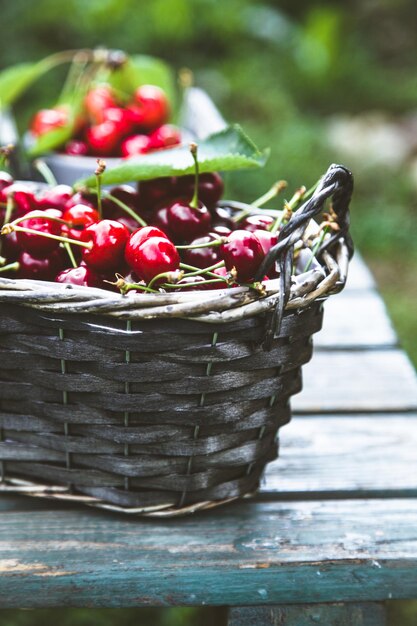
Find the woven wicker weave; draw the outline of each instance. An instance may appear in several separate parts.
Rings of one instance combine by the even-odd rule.
[[[268,282],[265,296],[244,287],[207,292],[122,296],[100,290],[36,281],[0,279],[0,373],[1,387],[0,424],[0,468],[3,488],[38,495],[76,499],[95,505],[149,515],[173,515],[212,506],[256,491],[266,463],[277,457],[277,429],[290,419],[289,397],[301,389],[300,367],[310,359],[312,351],[311,335],[322,327],[322,300],[343,287],[352,246],[348,231],[348,210],[353,178],[344,167],[332,166],[313,195],[283,229],[278,243],[268,256],[264,267],[277,259],[281,269],[280,279]],[[292,278],[293,250],[313,216],[321,211],[324,201],[331,196],[340,228],[325,244],[319,255],[322,266]]]

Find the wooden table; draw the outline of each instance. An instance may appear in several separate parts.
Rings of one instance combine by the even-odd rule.
[[[293,400],[294,418],[281,432],[281,459],[270,465],[261,491],[256,498],[188,518],[158,521],[136,519],[32,498],[0,494],[0,607],[135,607],[189,605],[230,605],[230,622],[233,626],[274,624],[303,626],[312,623],[369,626],[384,624],[384,599],[417,597],[417,381],[412,367],[399,346],[370,274],[359,259],[355,259],[346,291],[326,303],[325,328],[316,338],[315,361],[304,368],[304,391]]]

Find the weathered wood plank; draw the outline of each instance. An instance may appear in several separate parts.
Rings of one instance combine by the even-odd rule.
[[[8,513],[0,516],[0,607],[29,607],[85,606],[94,607],[198,605],[204,604],[242,606],[286,603],[380,601],[389,598],[417,597],[417,500],[404,499],[394,500],[369,500],[268,503],[245,502],[196,516],[168,522],[128,520],[98,512],[58,511],[54,512]]]
[[[411,411],[417,409],[417,378],[413,367],[404,353],[400,350],[391,349],[387,350],[353,352],[345,351],[316,351],[310,363],[303,367],[303,391],[292,399],[293,411],[307,413],[355,412],[372,411],[376,412],[395,411]]]
[[[375,281],[370,271],[363,260],[361,256],[358,252],[355,252],[354,256],[350,263],[348,278],[345,290],[347,291],[354,290],[367,290],[376,288]]]
[[[396,334],[387,315],[383,301],[375,291],[357,291],[349,290],[330,298],[324,303],[324,314],[323,329],[314,336],[314,344],[316,348],[334,349],[341,348],[355,349],[360,348],[372,348],[391,347],[397,344]]]
[[[297,605],[299,606],[286,605],[275,607],[242,607],[230,609],[228,626],[311,626],[313,624],[321,624],[325,626],[386,626],[386,615],[384,606],[380,603],[338,603],[331,604]]]
[[[293,497],[299,499],[324,497],[328,498],[381,497],[417,497],[417,414],[404,416],[391,414],[370,416],[365,415],[326,417],[297,416],[287,425],[280,430],[280,458],[268,465],[261,494],[284,498]]]

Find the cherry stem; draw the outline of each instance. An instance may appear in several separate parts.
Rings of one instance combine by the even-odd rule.
[[[97,167],[95,171],[97,190],[97,202],[98,212],[101,220],[103,218],[102,211],[101,184],[101,181],[103,172],[105,171],[106,165],[105,161],[101,160],[102,159],[97,159]]]
[[[264,194],[260,197],[251,203],[249,208],[243,210],[232,218],[233,223],[237,223],[252,213],[252,208],[259,208],[274,198],[282,191],[287,187],[287,182],[283,180],[279,180]]]
[[[33,161],[33,165],[35,168],[41,175],[44,179],[46,183],[52,186],[56,186],[58,184],[56,179],[53,173],[50,168],[46,163],[46,162],[41,159],[37,159]]]
[[[0,273],[8,271],[17,271],[20,269],[20,265],[17,261],[10,264],[0,267]]]
[[[133,290],[139,290],[151,293],[158,293],[156,290],[152,289],[147,286],[137,283],[130,283],[125,281],[120,275],[116,274],[116,277],[120,276],[117,282],[103,281],[108,283],[114,285],[118,287],[122,295],[125,295],[128,291]]]
[[[177,289],[191,287],[197,287],[197,288],[201,285],[211,284],[216,283],[224,283],[228,284],[228,281],[226,277],[220,277],[218,275],[216,279],[212,279],[201,281],[197,283],[193,284],[183,284],[179,283],[175,284],[164,284],[160,286],[165,289],[168,289],[166,288]]]
[[[177,245],[176,248],[180,250],[188,250],[204,248],[211,247],[217,247],[223,244],[227,241],[227,238],[222,237],[222,238],[217,239],[209,242],[197,244],[195,244]]]
[[[198,148],[196,143],[190,143],[190,151],[194,161],[195,171],[194,193],[192,199],[189,204],[190,208],[198,209],[199,207],[198,193],[199,175],[199,166],[198,162],[197,153]]]
[[[147,287],[150,288],[159,280],[162,278],[168,278],[168,279],[176,272],[170,271],[166,272],[165,272],[155,275],[148,284]],[[182,279],[184,275],[184,272],[178,272],[178,280]],[[169,283],[172,284],[176,284],[174,283]]]
[[[32,219],[44,219],[45,221],[49,221],[56,222],[69,227],[73,227],[73,223],[69,221],[64,220],[55,216],[49,215],[42,211],[32,211],[30,216],[25,215],[18,218],[9,224],[5,220],[5,225],[15,226],[24,221]]]
[[[311,251],[311,256],[305,266],[303,270],[303,273],[308,271],[310,268],[314,258],[321,245],[323,242],[326,235],[328,231],[328,227],[326,227],[321,231],[320,235]]]
[[[22,232],[56,240],[62,243],[72,244],[91,249],[93,245],[92,242],[85,242],[52,234],[29,228],[16,225],[12,223],[10,224],[5,224],[2,228],[0,232],[1,235],[5,235],[9,234],[14,231],[18,232]]]
[[[15,204],[13,194],[11,194],[7,196],[7,201],[5,214],[3,222],[2,227],[7,224],[10,220],[15,207]],[[0,254],[2,247],[3,241],[4,240],[0,239]]]
[[[216,274],[211,270],[217,269],[224,266],[224,261],[220,261],[213,265],[203,269],[183,263],[180,263],[180,268],[186,270],[192,270],[188,273],[184,274],[184,278],[189,277],[206,274],[213,277],[217,278],[220,276]]]
[[[0,168],[3,169],[9,165],[10,154],[11,154],[14,149],[14,145],[13,144],[9,144],[0,148]]]
[[[74,256],[72,249],[69,243],[67,242],[66,241],[63,245],[67,253],[73,268],[77,268],[77,263]]]
[[[123,210],[134,219],[143,227],[147,226],[147,223],[132,209],[130,207],[114,196],[112,194],[108,193],[107,195],[106,193],[106,199],[110,199],[113,202]]]

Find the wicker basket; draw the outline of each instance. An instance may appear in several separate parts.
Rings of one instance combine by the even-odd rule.
[[[277,258],[281,278],[268,282],[264,296],[244,287],[213,291],[124,297],[101,290],[29,280],[0,280],[0,375],[1,385],[0,422],[0,489],[77,501],[136,514],[160,516],[176,515],[214,506],[251,493],[257,489],[266,464],[277,457],[277,430],[290,419],[289,398],[301,389],[300,367],[312,357],[311,335],[322,327],[322,300],[344,286],[351,249],[348,207],[352,190],[352,175],[342,166],[331,166],[312,198],[301,207],[282,230],[278,244],[271,250],[260,273]],[[319,255],[320,265],[305,273],[291,277],[294,248],[310,222],[331,196],[340,229],[324,243]]]

